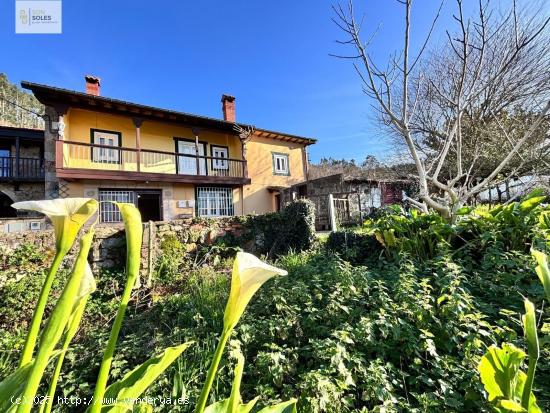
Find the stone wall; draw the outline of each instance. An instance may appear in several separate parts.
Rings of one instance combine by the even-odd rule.
[[[33,231],[46,230],[49,226],[46,221],[43,217],[30,218],[0,218],[0,233],[11,233],[9,234],[17,233]]]
[[[162,240],[168,236],[174,236],[186,246],[187,252],[194,252],[199,246],[212,244],[216,239],[229,233],[238,238],[242,233],[242,226],[234,216],[230,218],[210,219],[190,219],[167,222],[156,222],[144,223],[142,251],[142,277],[148,277],[154,268]],[[113,224],[107,225],[102,224],[97,225],[89,259],[91,265],[94,270],[102,268],[121,268],[125,265],[126,247],[124,228],[122,224]],[[0,248],[7,249],[13,249],[23,244],[34,244],[40,249],[55,250],[55,240],[52,227],[45,230],[14,233],[0,233]],[[68,256],[74,256],[76,252],[76,246]]]
[[[13,202],[25,201],[30,200],[37,200],[44,199],[44,183],[42,182],[28,183],[30,182],[19,182],[17,183],[0,183],[0,191],[7,195]]]

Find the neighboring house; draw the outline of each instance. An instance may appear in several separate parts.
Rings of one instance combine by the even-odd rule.
[[[86,75],[86,93],[22,81],[23,87],[32,91],[38,100],[46,106],[45,146],[46,170],[45,186],[46,198],[65,197],[92,197],[102,201],[132,202],[138,206],[144,220],[165,220],[193,216],[209,217],[261,213],[277,210],[279,188],[285,188],[307,179],[307,146],[316,143],[314,139],[238,124],[245,130],[254,130],[250,136],[236,131],[235,97],[222,95],[223,120],[163,109],[100,96],[100,79]],[[100,203],[100,217],[103,222],[120,222],[120,215],[111,203]]]
[[[44,130],[0,126],[0,218],[11,218],[17,216],[15,209],[11,207],[11,203],[26,200],[44,199]]]
[[[282,204],[297,198],[308,198],[316,204],[316,230],[330,230],[329,205],[329,194],[333,195],[339,221],[343,223],[356,223],[378,208],[383,206],[402,202],[405,194],[413,191],[413,182],[403,178],[391,176],[384,176],[372,177],[340,173],[310,180],[293,186],[283,191]]]

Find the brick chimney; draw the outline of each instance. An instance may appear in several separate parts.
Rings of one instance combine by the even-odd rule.
[[[100,96],[100,83],[101,79],[97,77],[91,75],[87,75],[85,76],[86,86],[86,93],[97,96]]]
[[[236,122],[235,107],[235,97],[230,95],[223,94],[221,99],[222,105],[223,116],[225,121],[232,122]]]

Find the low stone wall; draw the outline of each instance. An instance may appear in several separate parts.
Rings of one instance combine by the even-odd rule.
[[[32,217],[24,218],[18,217],[20,218],[0,218],[0,233],[11,233],[9,234],[31,231],[35,231],[46,230],[49,226],[46,221],[43,217],[38,217],[34,218]]]
[[[236,217],[231,218],[209,219],[190,219],[167,222],[151,222],[143,224],[144,228],[142,250],[142,275],[147,276],[154,268],[162,240],[167,236],[176,236],[181,242],[185,244],[188,252],[194,252],[198,246],[212,244],[216,239],[229,233],[237,237],[242,234],[242,226]],[[93,269],[122,267],[125,263],[126,249],[125,231],[122,224],[99,225],[96,229],[89,259]],[[35,244],[39,249],[53,250],[55,246],[55,239],[52,228],[47,230],[30,231],[15,233],[0,233],[0,248],[13,249],[23,244]],[[69,255],[74,256],[76,248]]]
[[[223,237],[223,244],[232,247],[239,247],[249,252],[259,255],[266,255],[271,258],[289,250],[300,251],[310,247],[314,239],[314,205],[305,200],[299,200],[288,204],[282,211],[262,215],[238,216],[223,218],[191,218],[166,222],[151,222],[142,224],[144,228],[141,259],[142,279],[150,279],[157,261],[163,240],[168,237],[174,237],[182,244],[188,253],[193,253],[201,246],[213,244],[218,238]],[[98,224],[96,228],[93,242],[90,253],[89,260],[94,270],[101,268],[120,268],[125,265],[126,251],[126,242],[123,224]],[[0,248],[11,250],[23,244],[35,244],[39,249],[51,250],[55,249],[55,241],[53,229],[15,233],[0,233]],[[74,257],[78,247],[76,243],[68,258]]]

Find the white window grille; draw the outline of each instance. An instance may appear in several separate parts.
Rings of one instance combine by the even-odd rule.
[[[219,217],[220,216],[230,216],[234,215],[234,210],[232,192],[232,188],[216,187],[197,187],[197,211],[199,216]]]
[[[273,158],[273,162],[274,174],[281,175],[289,175],[289,159],[287,154],[272,153]]]
[[[122,221],[122,217],[118,208],[112,202],[135,203],[135,191],[121,191],[99,190],[100,212],[100,221],[108,223],[120,222]],[[104,202],[109,201],[111,202]]]
[[[227,160],[228,156],[228,148],[226,147],[212,146],[212,156],[215,158],[212,163],[212,168],[218,170],[229,170],[229,165]]]

